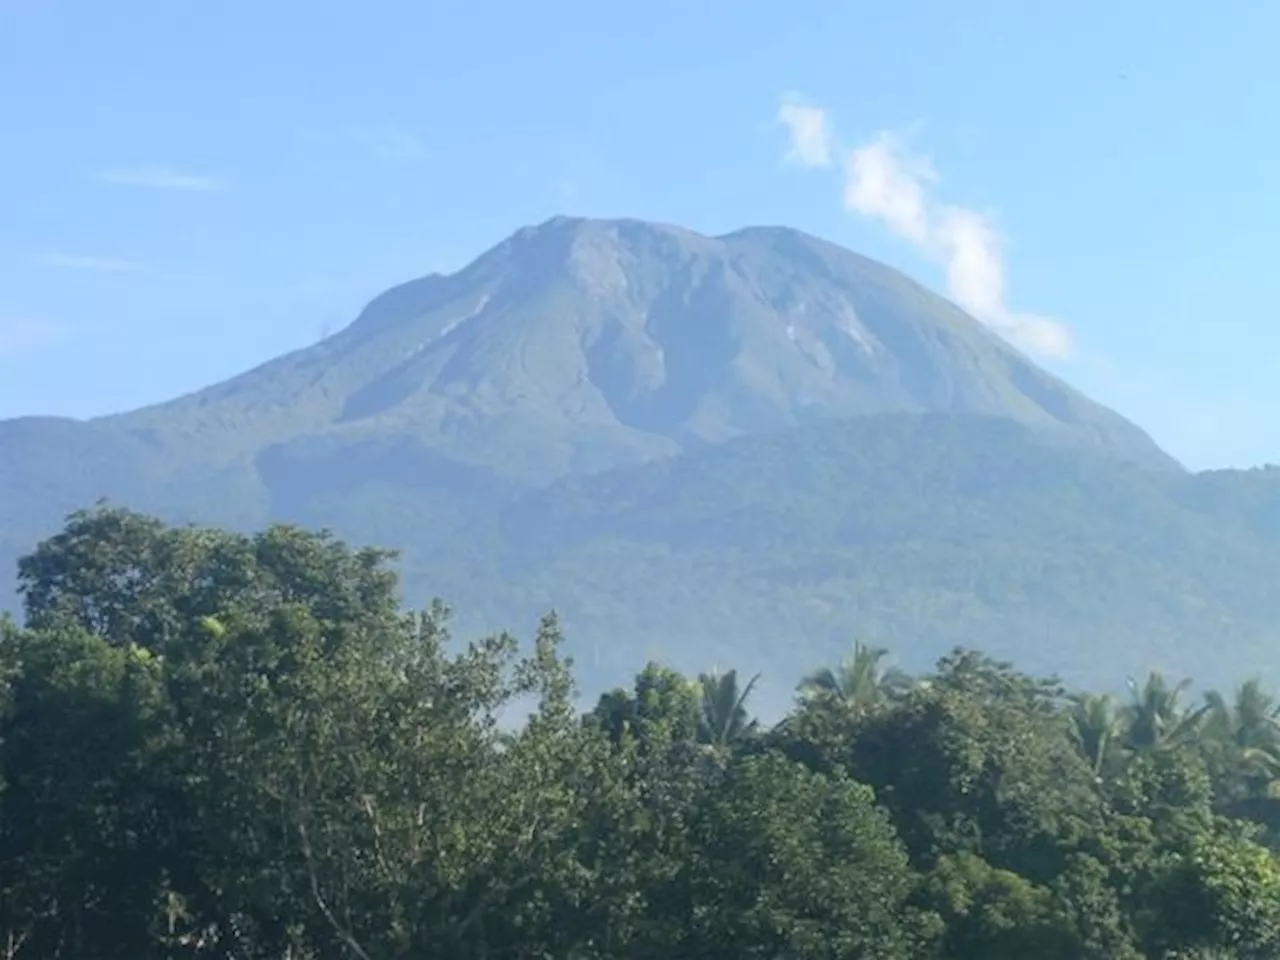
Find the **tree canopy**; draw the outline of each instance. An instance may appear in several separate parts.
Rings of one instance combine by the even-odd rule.
[[[506,633],[460,643],[450,635],[450,610],[401,611],[386,552],[354,549],[328,535],[279,526],[255,535],[170,526],[129,512],[102,508],[81,513],[20,563],[26,622],[0,621],[0,956],[7,958],[317,958],[499,958],[765,960],[1272,958],[1280,954],[1280,709],[1256,681],[1194,701],[1184,685],[1156,674],[1132,682],[1128,701],[1075,690],[963,649],[916,677],[885,667],[885,651],[858,643],[844,665],[815,666],[783,721],[765,726],[751,712],[753,680],[726,669],[688,678],[654,662],[581,715],[556,616],[546,615],[527,644]]]

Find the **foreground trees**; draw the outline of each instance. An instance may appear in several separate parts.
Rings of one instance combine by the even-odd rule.
[[[813,673],[784,722],[765,729],[750,716],[751,682],[730,671],[691,679],[655,664],[580,717],[556,621],[549,616],[525,650],[509,635],[456,645],[444,607],[403,615],[383,552],[351,550],[330,538],[281,526],[252,537],[171,527],[124,511],[80,513],[20,565],[27,626],[0,621],[0,957],[25,958],[645,958],[822,958],[1258,958],[1280,956],[1280,867],[1272,851],[1279,712],[1256,683],[1188,705],[1185,689],[1153,675],[1123,702],[1068,691],[962,650],[919,679],[883,669],[883,651],[859,645],[843,667]]]

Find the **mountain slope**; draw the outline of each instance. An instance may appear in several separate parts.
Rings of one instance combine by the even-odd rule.
[[[1123,458],[1163,468],[1173,464],[1142,431],[1048,375],[963,312],[891,269],[796,231],[756,227],[716,239],[653,223],[559,219],[517,233],[453,276],[428,276],[379,296],[350,327],[324,342],[188,397],[112,419],[117,426],[172,447],[232,460],[281,444],[310,443],[318,433],[344,440],[411,433],[444,456],[532,482],[644,461],[702,444],[792,426],[811,419],[897,412],[981,413],[1010,417],[1067,441],[1102,447]]]
[[[1227,490],[1232,478],[1154,472],[1052,444],[1022,424],[982,416],[896,414],[845,421],[823,421],[771,435],[744,438],[646,466],[565,480],[515,499],[495,514],[479,514],[429,549],[407,551],[407,586],[415,596],[445,595],[466,612],[484,610],[495,618],[486,625],[527,621],[551,604],[562,611],[588,677],[615,675],[643,653],[701,670],[715,664],[762,671],[784,690],[800,666],[838,657],[854,637],[890,646],[913,666],[923,666],[956,643],[975,646],[1081,682],[1112,685],[1153,668],[1225,684],[1256,673],[1280,682],[1280,660],[1274,660],[1280,597],[1269,587],[1280,556],[1280,537],[1233,512],[1245,493],[1247,474],[1234,474],[1240,494]],[[342,510],[351,500],[318,508],[307,521],[355,530]],[[1280,510],[1280,478],[1251,494]],[[405,526],[404,542],[432,540]]]

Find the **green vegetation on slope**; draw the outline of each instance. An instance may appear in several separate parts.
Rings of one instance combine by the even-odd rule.
[[[476,627],[527,620],[554,603],[569,627],[588,686],[611,681],[636,655],[661,657],[694,671],[723,661],[764,672],[771,682],[765,697],[783,695],[800,662],[822,661],[854,634],[892,645],[918,667],[958,644],[972,644],[1077,682],[1099,683],[1158,667],[1218,682],[1241,672],[1269,671],[1280,599],[1269,586],[1280,558],[1280,542],[1256,518],[1280,504],[1280,483],[1239,474],[1240,503],[1232,493],[1235,476],[1151,472],[1051,442],[1006,419],[899,415],[829,422],[708,447],[694,454],[607,474],[574,478],[477,510],[454,525],[413,525],[411,486],[365,488],[314,505],[293,518],[356,537],[382,504],[400,504],[395,513],[408,595],[419,604],[438,594],[490,617]]]
[[[891,645],[918,668],[953,646],[979,644],[992,653],[1081,683],[1100,684],[1155,668],[1221,682],[1246,671],[1278,680],[1268,661],[1280,616],[1280,598],[1270,586],[1280,560],[1280,475],[1273,471],[1187,474],[1134,467],[995,417],[903,414],[812,422],[802,427],[701,447],[680,457],[531,488],[448,460],[411,439],[299,445],[260,460],[257,471],[227,472],[168,486],[170,500],[149,500],[141,483],[115,503],[149,503],[166,519],[216,522],[244,530],[274,519],[334,530],[346,539],[389,543],[401,550],[406,595],[416,605],[446,595],[469,615],[464,627],[481,631],[528,620],[554,604],[564,618],[587,690],[613,683],[637,657],[657,657],[693,671],[729,661],[766,675],[761,702],[779,709],[801,663],[826,660],[853,634]],[[9,508],[0,549],[12,561],[51,529]],[[61,500],[62,513],[88,504]]]
[[[585,960],[1268,960],[1280,953],[1280,708],[1256,681],[1196,704],[1158,673],[1132,685],[1127,702],[1068,691],[970,651],[957,650],[915,677],[886,668],[883,651],[856,644],[850,658],[805,678],[790,714],[772,727],[754,720],[752,684],[732,669],[691,678],[654,663],[580,715],[557,621],[545,616],[530,648],[505,635],[455,646],[442,607],[404,616],[382,554],[283,526],[250,536],[166,525],[125,511],[99,510],[77,516],[21,563],[28,627],[0,626],[0,946],[15,960],[94,957],[100,960],[406,958]]]

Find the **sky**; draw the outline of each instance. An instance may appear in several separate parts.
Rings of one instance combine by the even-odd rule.
[[[519,228],[559,214],[657,219],[713,234],[762,223],[798,227],[894,265],[953,299],[1075,386],[1133,419],[1194,469],[1280,461],[1279,298],[1280,178],[1280,6],[1247,0],[1040,4],[1017,0],[897,0],[893,3],[733,0],[495,2],[491,0],[255,0],[0,0],[0,417],[46,414],[88,417],[160,401],[225,378],[343,327],[381,289],[427,272],[454,270]]]

